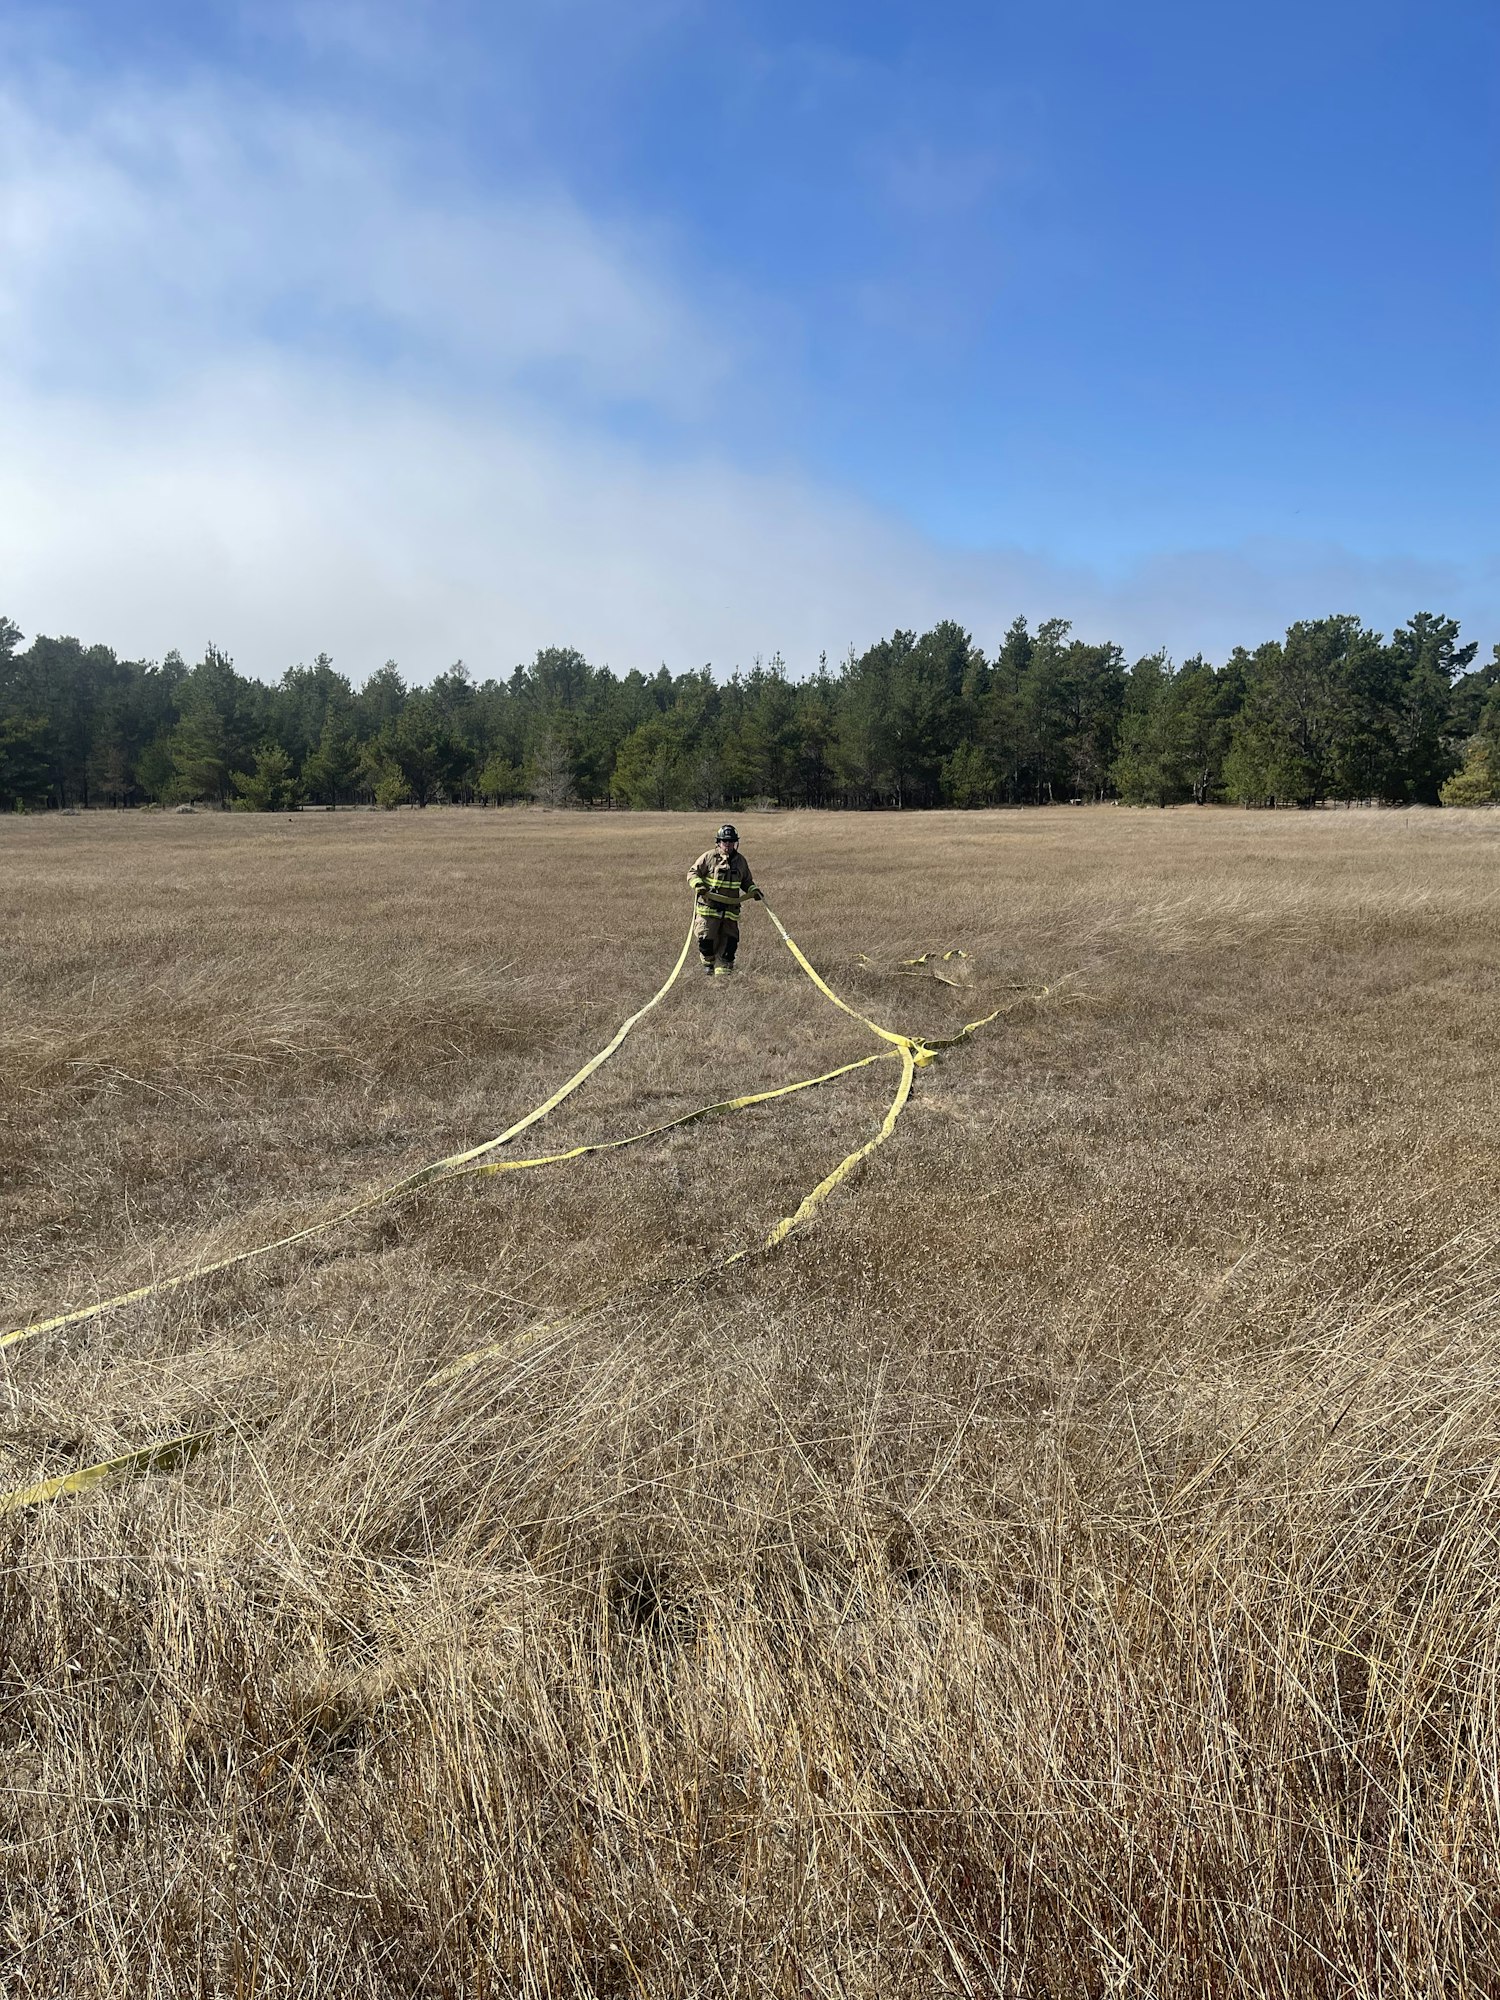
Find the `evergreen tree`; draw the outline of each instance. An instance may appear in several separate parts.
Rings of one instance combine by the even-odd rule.
[[[1012,622],[992,663],[955,622],[891,633],[842,665],[794,682],[780,656],[718,682],[710,670],[611,673],[570,648],[543,648],[529,665],[478,686],[461,660],[417,691],[388,660],[356,694],[326,654],[287,670],[274,687],[243,678],[215,647],[190,672],[174,652],[158,666],[118,659],[109,648],[41,635],[28,646],[14,623],[0,618],[0,724],[5,725],[5,797],[58,805],[247,796],[230,774],[259,785],[263,747],[277,745],[309,796],[329,804],[376,793],[384,803],[509,797],[524,789],[555,804],[612,797],[717,810],[760,797],[785,805],[961,806],[1103,798],[1116,785],[1127,799],[1204,802],[1218,797],[1309,804],[1326,797],[1426,804],[1473,789],[1474,738],[1500,679],[1500,651],[1480,670],[1455,621],[1423,611],[1385,642],[1349,615],[1300,623],[1252,653],[1238,647],[1218,673],[1199,657],[1175,671],[1158,655],[1126,669],[1118,646],[1076,638],[1066,621]],[[1457,794],[1443,789],[1463,761],[1467,775]]]
[[[297,767],[305,765],[318,746],[329,712],[335,708],[348,715],[354,695],[346,677],[336,671],[327,652],[318,654],[311,666],[299,664],[287,669],[277,687],[271,722],[276,739],[287,751]]]
[[[1227,669],[1238,681],[1243,695],[1234,721],[1222,771],[1226,796],[1237,805],[1274,805],[1269,775],[1272,754],[1269,703],[1262,696],[1263,678],[1270,672],[1265,656],[1272,647],[1279,652],[1279,642],[1269,642],[1252,655],[1240,646],[1233,650]]]
[[[164,795],[174,802],[211,801],[223,804],[227,801],[232,754],[222,716],[209,704],[190,702],[169,742],[173,773]]]
[[[173,648],[158,666],[146,666],[135,692],[137,719],[136,733],[140,744],[133,761],[133,781],[136,792],[149,800],[165,800],[171,792],[177,775],[171,744],[180,712],[182,690],[189,672],[180,654]]]
[[[1055,796],[1071,797],[1073,775],[1067,753],[1069,722],[1073,711],[1068,664],[1070,621],[1055,619],[1042,622],[1028,647],[1026,668],[1018,691],[1016,759],[1019,795],[1033,803],[1051,802]]]
[[[169,742],[174,775],[167,791],[174,800],[226,802],[232,753],[222,715],[210,705],[192,701]]]
[[[367,743],[380,735],[383,730],[394,727],[403,709],[407,696],[406,685],[395,660],[389,659],[368,679],[353,700],[353,715],[356,732],[360,740]]]
[[[387,731],[366,745],[361,751],[357,777],[358,783],[382,810],[389,811],[409,802],[412,795],[409,783],[388,747]]]
[[[943,786],[945,795],[950,803],[961,808],[982,807],[993,802],[996,789],[996,775],[989,757],[981,743],[971,738],[961,743],[943,765]]]
[[[253,772],[232,772],[230,781],[236,796],[236,810],[283,811],[291,809],[297,802],[299,793],[290,755],[279,743],[268,741],[258,750]]]
[[[382,758],[400,772],[412,800],[422,808],[441,796],[457,797],[466,764],[463,750],[446,728],[442,712],[429,694],[410,694],[394,723],[386,726],[375,741]]]
[[[1072,797],[1097,801],[1105,796],[1117,749],[1126,678],[1123,653],[1116,644],[1088,644],[1074,640],[1065,653],[1062,686],[1065,697],[1063,752]]]
[[[1193,655],[1179,670],[1173,682],[1173,699],[1177,706],[1180,741],[1188,775],[1189,795],[1198,806],[1222,795],[1224,765],[1232,734],[1233,722],[1243,700],[1243,684],[1231,667],[1218,674],[1200,655]]]
[[[892,645],[908,636],[898,633],[895,641],[870,648],[856,659],[852,646],[841,668],[838,689],[838,717],[833,748],[833,763],[847,801],[859,806],[878,803],[890,782],[887,731],[887,719],[890,703],[890,662]]]
[[[481,772],[495,756],[515,768],[520,768],[525,756],[524,718],[507,685],[492,679],[481,684],[476,690],[469,719]]]
[[[1291,625],[1283,642],[1268,642],[1242,662],[1246,692],[1224,772],[1231,796],[1244,803],[1310,805],[1327,796],[1334,777],[1342,709],[1341,674],[1351,647],[1364,645],[1368,638],[1357,617],[1337,616]]]
[[[30,716],[44,724],[41,737],[49,763],[49,789],[57,806],[88,805],[90,797],[90,753],[101,707],[128,681],[132,670],[120,664],[107,646],[84,647],[77,639],[37,636],[25,653],[14,652],[6,664],[6,706],[10,714]]]
[[[1339,799],[1400,800],[1404,795],[1400,740],[1403,696],[1399,661],[1392,650],[1383,646],[1379,636],[1352,619],[1343,622],[1343,646],[1327,655],[1326,669],[1334,711],[1327,777],[1329,796]]]
[[[643,723],[624,740],[615,763],[612,782],[613,791],[625,804],[638,809],[665,810],[688,803],[691,770],[678,733],[667,717],[656,716]]]
[[[180,720],[171,740],[175,776],[169,791],[174,798],[228,804],[231,769],[249,760],[251,735],[250,712],[255,704],[248,686],[236,673],[229,657],[212,645],[183,682],[180,691]]]
[[[1440,801],[1444,807],[1463,807],[1500,803],[1500,762],[1489,742],[1477,735],[1469,745],[1462,768],[1445,782],[1441,790]]]
[[[745,682],[739,741],[745,768],[745,781],[749,794],[785,804],[794,792],[798,759],[797,700],[779,651],[766,667],[757,660]]]
[[[46,723],[41,717],[0,716],[0,810],[12,811],[41,806],[46,801],[50,787],[51,773]]]
[[[128,690],[122,689],[112,693],[99,704],[94,719],[86,766],[87,784],[90,798],[117,807],[128,802],[135,789],[135,774],[139,750],[133,739]]]
[[[360,748],[354,729],[350,703],[341,707],[330,705],[325,713],[317,743],[303,766],[302,782],[309,797],[316,802],[335,808],[350,795],[356,783],[360,765]]]
[[[964,808],[988,805],[1001,795],[1001,774],[989,744],[985,725],[994,684],[994,672],[980,647],[970,644],[962,668],[953,716],[954,747],[942,766],[942,790],[945,800]]]
[[[955,746],[959,716],[959,696],[972,645],[966,632],[951,621],[946,621],[916,640],[905,634],[905,645],[893,645],[890,666],[890,708],[886,721],[887,757],[895,805],[930,806],[941,802],[943,765]]]
[[[1163,807],[1186,800],[1191,794],[1190,760],[1181,701],[1176,699],[1175,675],[1164,652],[1138,659],[1128,675],[1120,723],[1118,753],[1113,766],[1113,781],[1125,803]]]
[[[477,794],[482,801],[491,804],[503,804],[526,795],[526,779],[523,770],[508,758],[503,751],[497,749],[491,753],[480,770],[476,785]]]
[[[1458,768],[1460,754],[1452,710],[1452,678],[1470,664],[1477,651],[1477,643],[1458,645],[1459,622],[1423,611],[1393,632],[1390,645],[1402,673],[1403,687],[1398,752],[1406,797],[1412,803],[1437,805],[1443,782]]]
[[[1500,682],[1492,688],[1478,721],[1476,733],[1482,742],[1489,748],[1495,768],[1500,771]],[[1500,660],[1500,646],[1496,647],[1497,660]]]
[[[1461,769],[1447,779],[1441,788],[1440,801],[1445,806],[1468,806],[1500,803],[1500,680],[1496,680],[1477,719],[1475,732],[1467,741]],[[1496,660],[1500,664],[1500,646],[1496,647]]]
[[[998,797],[1012,804],[1025,797],[1026,774],[1023,770],[1023,718],[1035,643],[1025,617],[1017,617],[1008,629],[977,705],[975,735],[995,776]]]
[[[164,801],[172,795],[177,775],[177,770],[172,744],[172,732],[161,732],[143,747],[135,762],[135,782],[145,798],[151,801]]]
[[[1480,727],[1480,718],[1491,693],[1500,682],[1500,641],[1493,646],[1491,659],[1483,666],[1461,676],[1454,684],[1451,697],[1451,717],[1455,734],[1465,742]]]
[[[817,674],[796,686],[796,787],[800,804],[821,808],[829,802],[835,780],[833,753],[837,729],[837,690],[824,654],[820,655]]]

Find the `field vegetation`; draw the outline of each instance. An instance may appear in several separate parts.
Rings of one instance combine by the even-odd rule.
[[[189,1465],[0,1517],[0,1988],[31,2000],[117,1996],[1096,1996],[1461,1994],[1500,1988],[1500,1064],[1500,814],[1100,810],[746,819],[744,848],[773,905],[836,988],[882,1021],[936,1037],[1002,1004],[1002,1018],[919,1075],[896,1134],[778,1254],[711,1268],[764,1233],[880,1122],[896,1066],[570,1166],[429,1190],[292,1249],[0,1354],[0,1489],[193,1431],[215,1436]],[[684,871],[713,829],[695,818],[453,811],[13,818],[0,834],[0,1331],[284,1234],[510,1122],[572,1072],[665,977],[689,920]],[[685,978],[596,1078],[523,1142],[530,1154],[625,1132],[870,1053],[871,1037],[821,999],[753,908],[735,981]]]

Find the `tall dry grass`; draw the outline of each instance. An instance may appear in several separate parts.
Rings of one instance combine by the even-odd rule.
[[[1004,1000],[1014,1011],[920,1079],[894,1140],[781,1255],[673,1290],[709,1253],[755,1239],[880,1118],[894,1069],[554,1172],[440,1189],[283,1255],[6,1354],[0,1484],[9,1487],[200,1426],[218,1442],[187,1469],[0,1520],[0,1721],[4,1758],[0,1986],[18,1995],[1429,1995],[1500,1987],[1500,1263],[1496,1200],[1498,816],[1101,812],[752,819],[745,848],[779,911],[835,985],[883,1019],[935,1035]],[[512,1119],[575,1067],[659,981],[681,939],[696,820],[448,813],[270,819],[82,818],[0,824],[0,1325],[269,1238]],[[686,981],[537,1139],[602,1137],[867,1052],[868,1037],[819,999],[753,911],[738,984]],[[479,1345],[495,1354],[445,1387],[433,1372]],[[972,955],[933,969],[900,961],[951,944]]]

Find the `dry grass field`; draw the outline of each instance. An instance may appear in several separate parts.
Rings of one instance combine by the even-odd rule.
[[[1456,1995],[1500,1990],[1500,813],[1250,815],[1100,811],[749,818],[744,849],[778,912],[836,988],[881,1020],[935,1037],[1002,1003],[1007,1013],[919,1076],[894,1138],[777,1254],[703,1273],[764,1233],[880,1122],[896,1065],[568,1167],[431,1189],[273,1257],[10,1349],[0,1358],[0,1487],[10,1489],[189,1430],[216,1434],[191,1465],[0,1517],[0,1992],[31,1996],[878,1996]],[[377,815],[77,817],[0,823],[0,1331],[282,1234],[505,1125],[549,1093],[661,983],[687,926],[686,867],[713,829],[696,818],[461,811]],[[521,1144],[540,1153],[831,1067],[877,1046],[818,995],[753,908],[735,982],[686,975],[601,1072]],[[436,1384],[443,1363],[483,1346],[484,1363]],[[968,960],[902,966],[948,945]]]

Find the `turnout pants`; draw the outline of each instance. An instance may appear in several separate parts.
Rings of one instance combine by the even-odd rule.
[[[726,964],[733,964],[739,940],[739,923],[737,918],[700,913],[696,920],[696,935],[699,953],[704,963],[712,964],[716,958]]]

